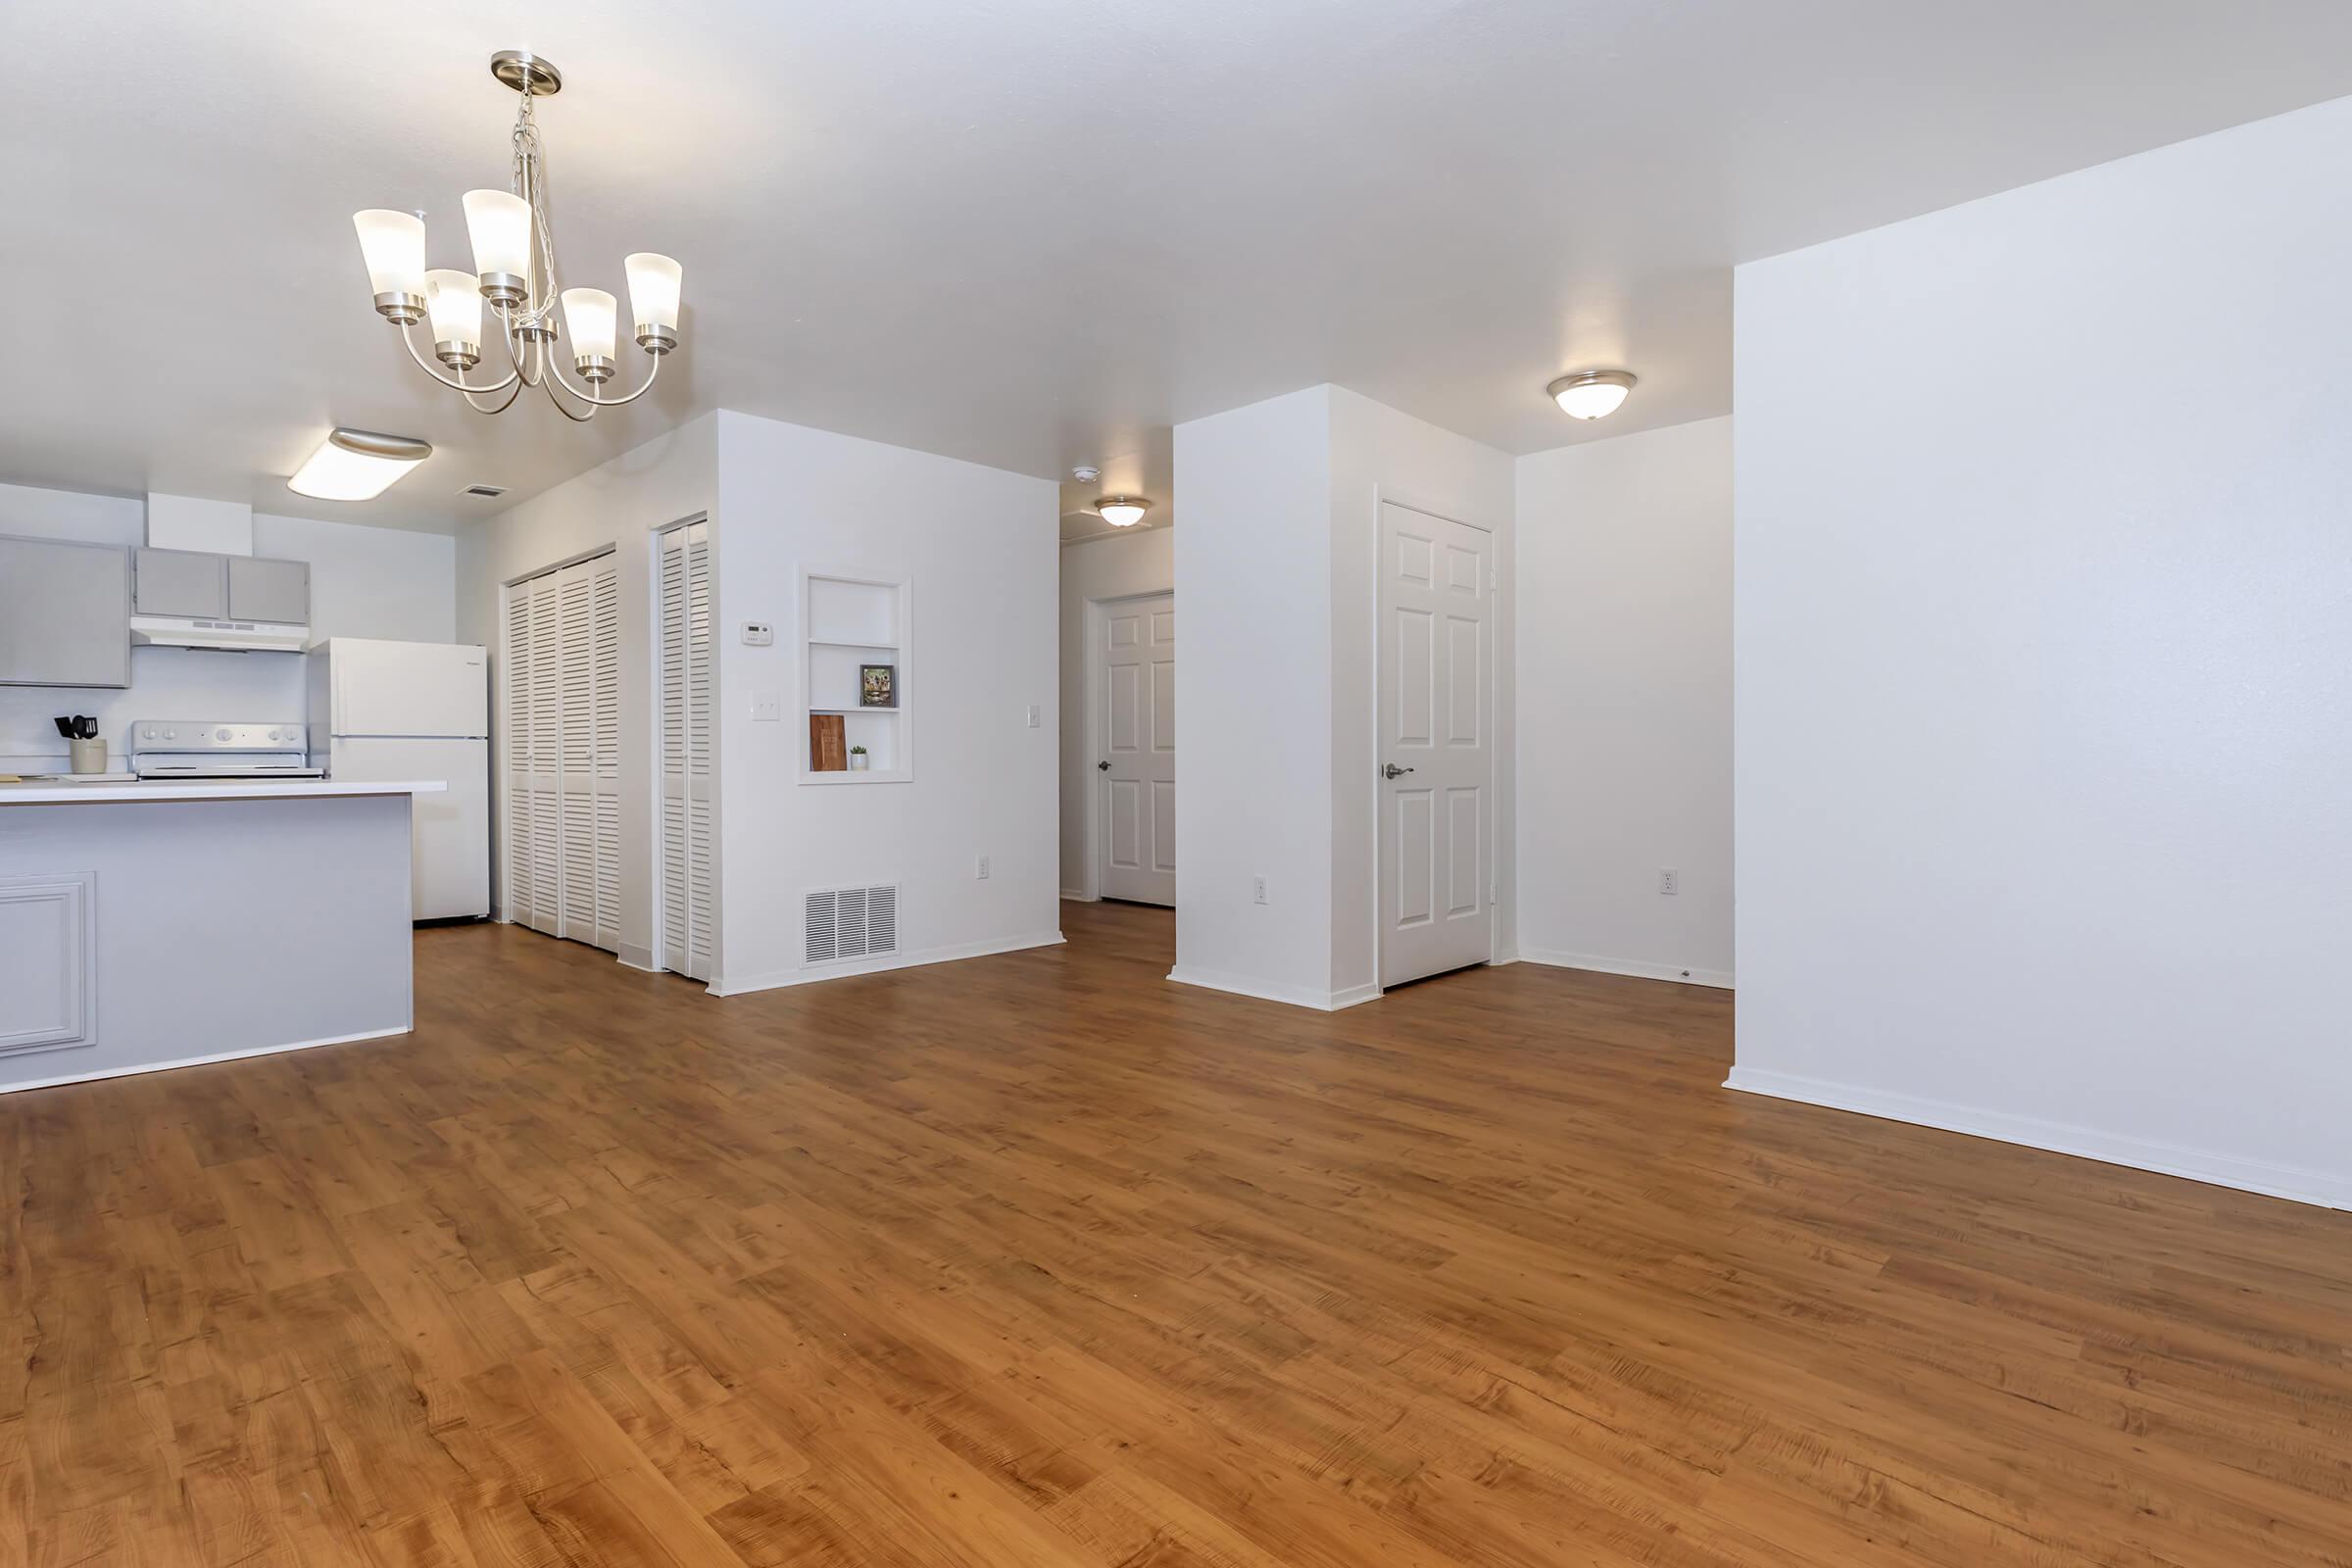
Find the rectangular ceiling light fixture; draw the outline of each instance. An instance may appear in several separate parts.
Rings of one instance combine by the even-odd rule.
[[[357,501],[372,499],[432,454],[432,447],[421,439],[337,427],[287,482],[290,490],[306,496],[329,501]]]

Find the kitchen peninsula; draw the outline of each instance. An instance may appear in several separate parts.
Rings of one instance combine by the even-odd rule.
[[[0,784],[0,1093],[403,1033],[412,1026],[411,797],[443,790],[442,782],[192,779],[113,783]]]

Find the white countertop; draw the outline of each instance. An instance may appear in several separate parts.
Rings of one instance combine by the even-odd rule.
[[[448,787],[441,781],[397,781],[262,778],[258,779],[165,780],[79,784],[47,782],[0,783],[0,806],[46,804],[95,804],[204,800],[249,800],[439,793]]]

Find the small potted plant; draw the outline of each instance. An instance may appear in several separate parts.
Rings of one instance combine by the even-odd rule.
[[[866,770],[870,764],[866,748],[861,745],[855,745],[850,748],[849,759],[849,765],[852,770]]]

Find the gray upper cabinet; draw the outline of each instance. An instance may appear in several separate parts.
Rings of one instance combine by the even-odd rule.
[[[123,688],[129,686],[129,551],[122,547],[0,537],[0,684]]]
[[[184,616],[218,619],[228,614],[225,557],[207,553],[142,548],[136,552],[135,612],[142,615]]]
[[[309,621],[309,564],[303,562],[232,557],[227,558],[228,615],[231,619],[305,624]]]
[[[309,624],[309,566],[307,563],[142,547],[136,552],[135,613],[148,615]]]

